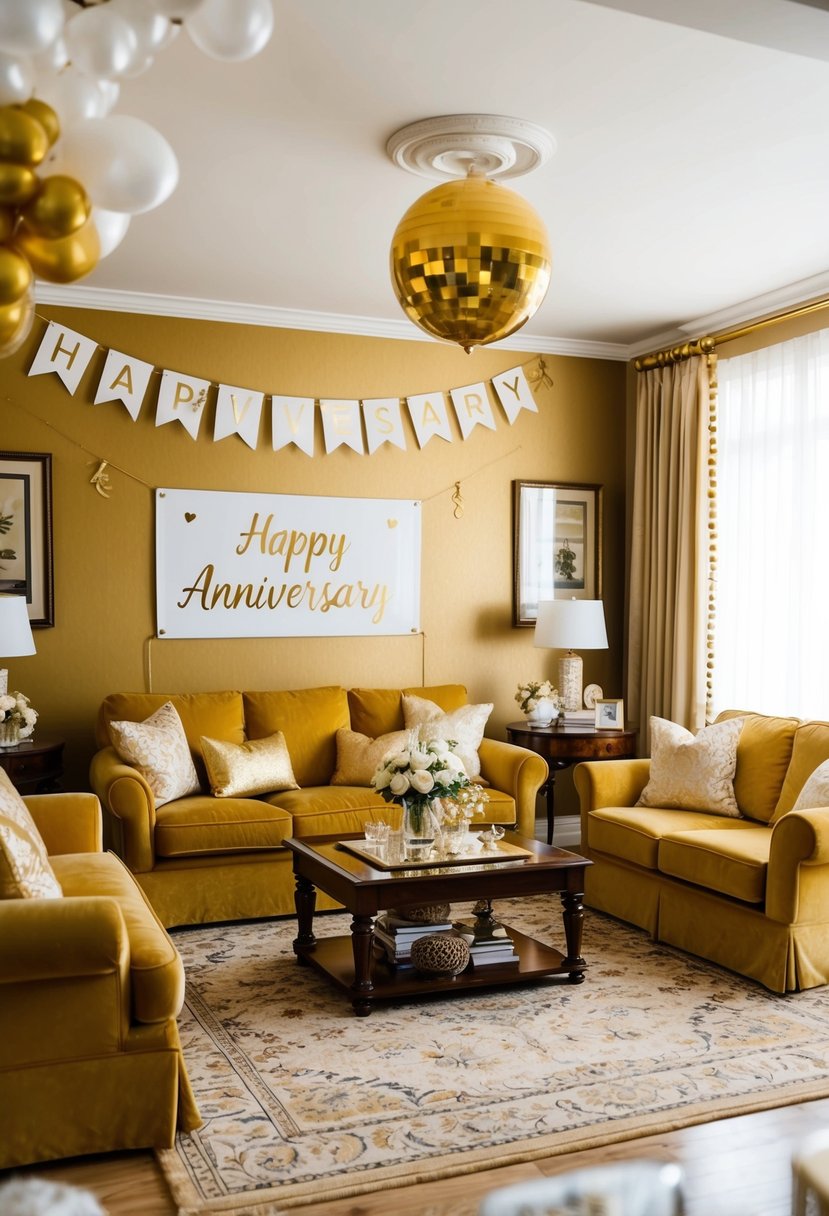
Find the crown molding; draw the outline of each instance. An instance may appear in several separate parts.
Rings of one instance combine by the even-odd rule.
[[[762,317],[782,312],[786,310],[829,295],[829,270],[740,303],[681,325],[680,330],[686,339],[690,336],[699,337],[726,331]]]
[[[59,285],[38,281],[36,289],[37,302],[41,304],[85,309],[165,316],[318,332],[410,341],[436,342],[403,318],[393,320],[378,318],[285,309],[232,302],[151,294],[75,285]],[[502,339],[497,348],[526,352],[625,361],[630,357],[628,345],[587,340],[525,334]]]

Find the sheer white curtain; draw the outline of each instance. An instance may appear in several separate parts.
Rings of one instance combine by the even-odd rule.
[[[718,439],[718,547],[712,712],[730,707],[803,717],[829,718],[829,355],[829,329],[719,362]]]

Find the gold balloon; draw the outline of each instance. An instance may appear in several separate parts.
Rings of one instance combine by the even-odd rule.
[[[20,165],[36,166],[43,160],[49,148],[49,139],[46,131],[39,121],[18,107],[5,106],[0,108],[0,161],[9,162]]]
[[[22,223],[14,239],[15,246],[27,257],[36,276],[49,282],[68,283],[79,279],[95,268],[100,258],[100,243],[98,233],[93,221],[89,219],[78,231],[68,236],[56,239],[46,239],[31,231],[26,224]]]
[[[32,169],[24,165],[13,163],[4,163],[0,160],[0,206],[21,206],[28,202],[37,191],[39,179]]]
[[[32,97],[18,108],[37,121],[44,128],[50,146],[56,142],[61,133],[60,122],[57,114],[53,108],[41,99]]]
[[[416,200],[399,222],[392,241],[390,260],[394,291],[405,312],[416,325],[434,337],[459,343],[466,350],[507,337],[529,320],[544,299],[550,280],[552,257],[545,227],[536,212],[521,196],[491,180],[475,175],[440,185]]]
[[[5,243],[10,239],[14,231],[17,219],[16,211],[10,207],[0,207],[0,243]]]
[[[93,206],[83,186],[75,179],[65,175],[56,175],[41,180],[40,187],[36,195],[23,209],[21,214],[29,230],[38,235],[51,239],[67,236],[77,231],[89,218]]]
[[[11,304],[19,300],[30,289],[33,279],[32,269],[27,259],[18,251],[7,246],[0,246],[0,306]]]
[[[31,330],[34,317],[34,292],[30,289],[22,298],[14,303],[0,307],[0,358],[4,358],[14,353],[23,343]]]

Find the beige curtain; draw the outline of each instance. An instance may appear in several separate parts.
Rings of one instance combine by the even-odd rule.
[[[649,716],[665,717],[695,731],[705,724],[707,661],[709,514],[709,369],[707,356],[694,356],[686,360],[637,374],[636,437],[628,643],[628,718],[638,725],[640,752],[650,753]]]

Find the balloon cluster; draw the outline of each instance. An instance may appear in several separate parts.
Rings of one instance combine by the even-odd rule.
[[[215,59],[233,61],[248,59],[263,49],[273,30],[272,0],[0,0],[0,359],[16,351],[28,335],[34,315],[34,277],[65,284],[87,274],[122,242],[133,215],[154,209],[168,198],[178,183],[178,161],[162,134],[141,119],[112,112],[119,98],[121,80],[143,74],[183,28],[198,48]]]

